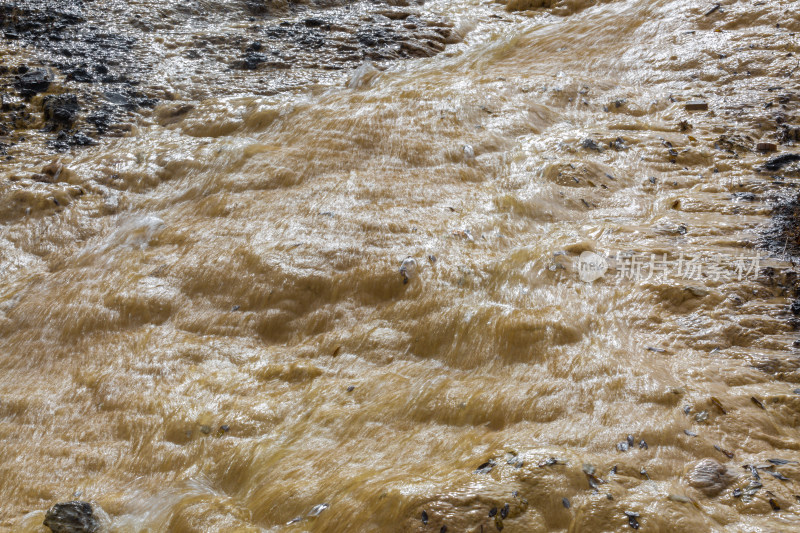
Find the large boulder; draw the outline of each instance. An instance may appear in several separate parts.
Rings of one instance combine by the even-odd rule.
[[[47,512],[45,517],[44,524],[47,527],[54,533],[94,533],[99,530],[99,524],[94,515],[92,506],[87,502],[77,501],[54,504]]]

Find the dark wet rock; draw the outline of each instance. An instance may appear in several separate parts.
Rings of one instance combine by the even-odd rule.
[[[730,484],[734,477],[725,466],[710,458],[706,458],[698,462],[687,474],[686,479],[688,484],[692,487],[700,491],[707,496],[711,497],[715,496],[724,490]]]
[[[727,411],[722,404],[720,400],[716,397],[713,396],[709,398],[711,402],[722,414],[727,414]]]
[[[49,140],[47,144],[49,148],[57,152],[64,152],[73,147],[81,147],[96,145],[96,141],[84,133],[79,131],[74,133],[71,133],[66,130],[61,130],[54,139]]]
[[[489,474],[496,465],[496,461],[490,460],[480,465],[476,470],[475,473],[482,474]]]
[[[763,165],[763,169],[767,171],[778,171],[790,164],[795,162],[800,161],[800,154],[783,154],[769,160]]]
[[[69,502],[56,504],[47,511],[44,522],[44,526],[48,528],[54,533],[93,533],[99,530],[99,524],[93,513],[93,509],[90,503],[80,501],[71,501]]]
[[[127,70],[132,73],[146,70],[146,65],[134,60],[133,49],[134,38],[110,27],[113,21],[105,22],[105,5],[79,0],[59,0],[55,2],[42,2],[38,0],[19,0],[0,6],[0,25],[5,33],[12,32],[20,40],[35,63],[48,66],[41,68],[19,67],[11,84],[22,96],[29,97],[52,89],[56,83],[65,83],[67,89],[73,84],[81,84],[80,105],[74,93],[47,95],[43,101],[41,109],[30,109],[31,113],[41,113],[49,131],[54,132],[54,137],[46,140],[46,144],[51,150],[62,151],[75,147],[91,145],[97,142],[82,132],[62,133],[75,127],[84,127],[82,120],[98,111],[105,103],[99,83],[125,85],[125,91],[135,84],[127,72],[112,72],[112,69]],[[28,129],[37,117],[16,117],[8,122],[16,129]],[[131,123],[131,117],[116,114],[107,116],[106,126],[123,121]],[[104,22],[86,24],[88,18]],[[101,133],[110,128],[101,127],[96,130]],[[53,92],[61,93],[61,86]]]
[[[106,132],[110,128],[114,121],[114,117],[115,113],[114,110],[107,107],[104,107],[94,113],[90,114],[87,118],[87,122],[95,126],[97,133],[102,134]]]
[[[246,53],[241,61],[233,63],[232,68],[251,70],[255,70],[263,63],[267,62],[270,58],[268,55],[251,51]]]
[[[777,479],[781,481],[789,481],[789,479],[779,472],[775,471],[770,471],[768,470],[767,472]]]
[[[798,464],[798,461],[782,459],[778,458],[770,458],[772,459],[767,459],[768,462],[776,465],[797,464]]]
[[[631,528],[638,530],[640,526],[638,521],[639,513],[629,511],[625,511],[624,514],[628,519],[628,523]]]
[[[45,121],[51,126],[57,128],[70,128],[77,119],[80,108],[77,96],[70,94],[63,94],[61,95],[49,95],[44,98],[43,103],[43,109]]]
[[[763,245],[770,252],[783,257],[797,258],[800,254],[800,195],[793,196],[775,205],[772,214],[772,222],[770,226],[764,233]],[[786,280],[787,285],[792,289],[794,298],[789,310],[795,316],[800,315],[800,279],[793,277]],[[765,368],[770,367],[776,368],[783,365],[768,364]]]
[[[606,483],[606,481],[600,478],[595,475],[596,470],[594,466],[589,464],[584,464],[582,468],[590,487],[596,490],[601,485]]]
[[[111,91],[105,91],[104,94],[105,100],[115,105],[127,107],[131,104],[129,98],[124,94],[119,92]]]
[[[310,28],[315,27],[323,27],[330,28],[330,24],[326,23],[326,21],[320,18],[312,17],[304,20],[303,22],[305,26]]]
[[[71,144],[74,146],[90,146],[95,144],[95,141],[83,132],[76,132],[71,139]]]
[[[800,142],[800,126],[795,126],[787,124],[780,124],[781,130],[779,134],[779,141],[783,144],[787,144],[791,143]]]
[[[734,453],[726,450],[721,447],[718,445],[714,445],[714,449],[718,451],[724,455],[728,458],[731,459],[734,457]]]
[[[598,143],[594,140],[590,138],[587,138],[582,141],[581,146],[586,149],[591,150],[598,151],[602,151],[602,149]]]
[[[354,12],[337,12],[335,17],[309,17],[295,21],[284,21],[277,25],[268,26],[257,34],[261,48],[250,46],[245,49],[242,57],[230,64],[231,68],[247,70],[262,70],[271,68],[308,67],[331,69],[355,68],[366,60],[380,61],[416,57],[428,57],[439,53],[444,50],[446,44],[458,42],[460,38],[444,20],[423,15],[414,11],[381,9],[376,4],[376,13],[364,16]],[[255,53],[264,54],[260,56],[248,55]]]
[[[622,151],[627,149],[628,148],[625,141],[622,137],[618,137],[613,141],[609,142],[609,146],[613,149],[618,151]]]
[[[749,201],[756,201],[756,194],[749,192],[737,192],[732,194],[732,199],[736,200]]]
[[[251,43],[245,51],[248,52],[258,52],[262,50],[263,49],[263,45],[260,41],[256,41],[252,43]]]
[[[753,403],[761,409],[764,410],[766,410],[765,406],[763,404],[760,400],[755,397],[751,397],[751,402]]]
[[[14,86],[22,97],[29,97],[39,93],[47,91],[53,79],[52,73],[46,69],[35,69],[19,75],[14,83]]]
[[[67,79],[73,81],[84,83],[90,83],[94,81],[94,76],[84,68],[76,68],[67,74]]]

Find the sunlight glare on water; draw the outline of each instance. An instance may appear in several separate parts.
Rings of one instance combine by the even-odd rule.
[[[436,0],[420,8],[449,21],[459,38],[431,57],[361,64],[273,94],[260,93],[258,78],[218,89],[199,74],[163,79],[176,101],[162,101],[126,135],[58,156],[65,169],[52,190],[4,183],[0,304],[0,525],[10,531],[41,531],[45,512],[54,502],[89,500],[107,531],[464,531],[628,531],[636,521],[643,531],[790,531],[800,529],[797,368],[781,275],[792,265],[757,248],[776,185],[754,171],[763,154],[715,148],[723,135],[768,139],[773,111],[762,103],[795,90],[781,109],[796,118],[798,42],[797,6],[791,0],[723,1],[721,13],[706,14],[714,3],[681,0],[455,2]],[[734,270],[736,258],[760,255],[777,276],[620,276],[624,255],[592,282],[581,281],[576,263],[583,252],[697,259]],[[39,169],[54,158],[33,148],[8,165],[9,176]],[[168,37],[151,45],[167,65],[180,66]],[[742,465],[759,465],[761,487],[751,493],[752,471]],[[686,103],[707,101],[708,111],[687,111]]]

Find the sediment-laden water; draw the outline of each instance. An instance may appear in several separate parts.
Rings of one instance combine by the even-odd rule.
[[[800,168],[787,154],[799,153],[800,10],[793,0],[741,1],[649,0],[381,3],[68,1],[3,4],[3,154],[0,203],[0,529],[43,532],[46,511],[58,502],[88,501],[101,531],[529,532],[548,531],[794,531],[800,529],[800,363],[796,343],[796,206],[783,205],[795,197]]]

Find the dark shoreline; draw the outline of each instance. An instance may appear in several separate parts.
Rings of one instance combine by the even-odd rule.
[[[29,142],[25,131],[34,130],[45,134],[44,152],[60,152],[97,143],[103,136],[124,136],[140,118],[160,103],[181,100],[161,78],[159,53],[152,48],[163,41],[167,49],[197,73],[196,94],[227,95],[240,85],[236,78],[244,76],[258,93],[267,95],[298,88],[298,84],[281,82],[288,72],[311,79],[315,72],[351,70],[369,60],[379,65],[392,60],[434,56],[461,39],[448,21],[425,12],[419,5],[376,2],[361,3],[355,10],[345,1],[274,4],[244,0],[225,7],[195,2],[167,11],[137,12],[125,3],[106,6],[94,0],[25,0],[0,6],[0,29],[5,47],[22,51],[17,64],[0,64],[0,158],[14,159],[16,146]],[[172,43],[163,39],[175,38],[178,47]]]

